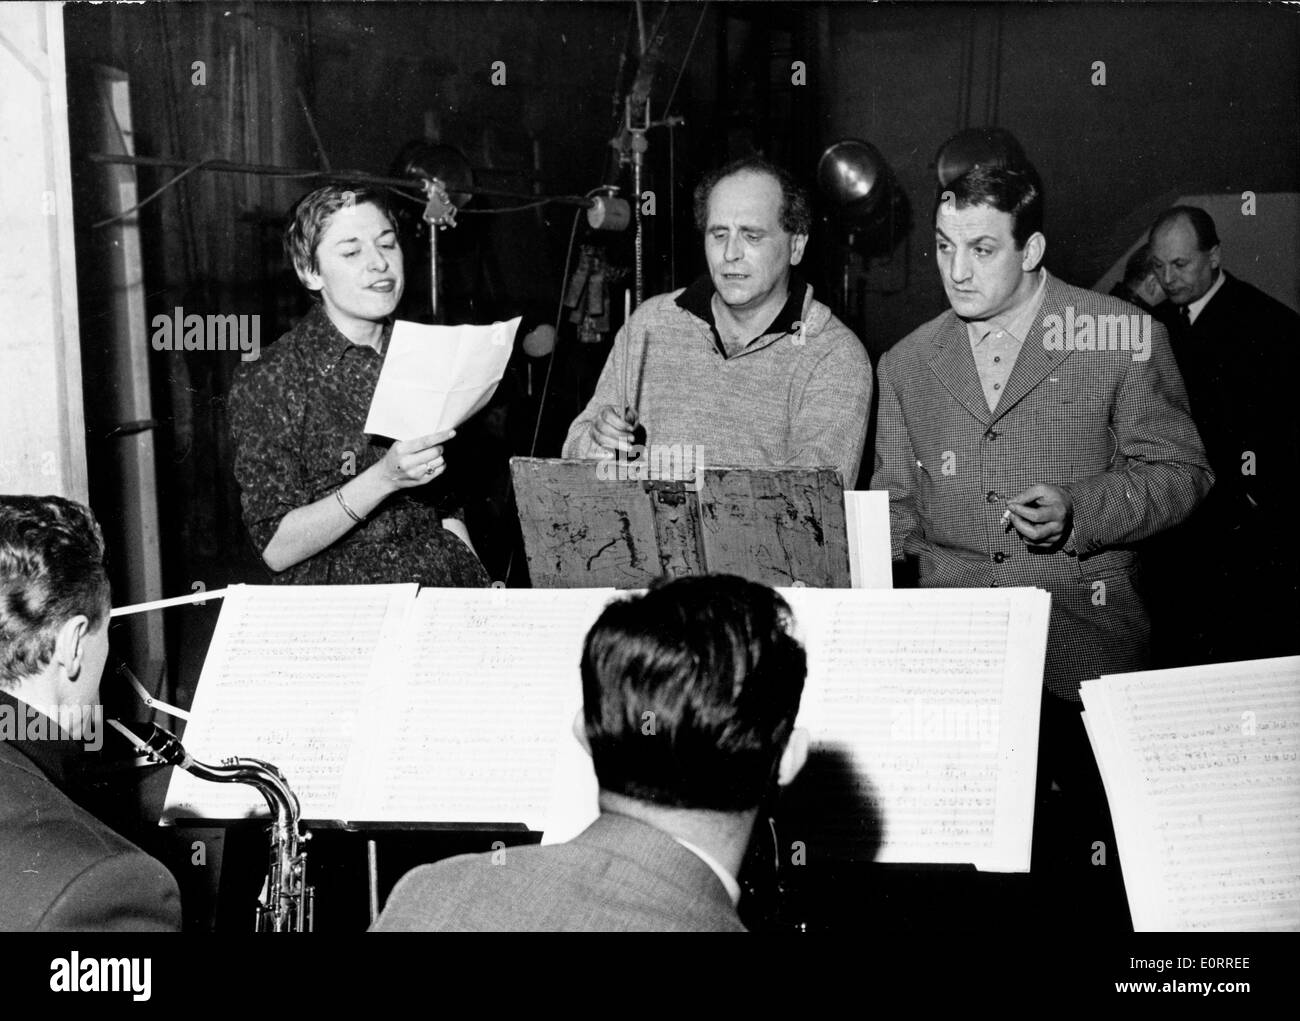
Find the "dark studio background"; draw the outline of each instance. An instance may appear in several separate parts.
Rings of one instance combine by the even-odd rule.
[[[651,130],[646,186],[656,191],[656,215],[647,224],[646,295],[686,284],[704,265],[691,220],[691,188],[706,169],[752,150],[763,151],[811,184],[821,150],[839,138],[861,138],[879,149],[897,181],[894,231],[852,255],[848,302],[840,291],[845,252],[834,216],[819,225],[806,267],[816,291],[860,335],[873,358],[947,305],[933,263],[929,223],[936,149],[960,128],[997,124],[1012,130],[1043,175],[1047,200],[1047,267],[1069,282],[1092,287],[1146,227],[1154,213],[1180,194],[1296,191],[1300,173],[1300,18],[1284,7],[1240,4],[710,4],[668,5],[662,61],[651,90],[653,118],[680,114],[669,161],[669,128]],[[602,183],[607,172],[618,90],[629,76],[636,12],[630,3],[457,3],[69,4],[65,17],[84,361],[88,380],[112,358],[98,312],[108,297],[96,279],[88,194],[103,168],[87,162],[93,65],[116,67],[129,77],[136,154],[316,168],[325,153],[331,167],[387,174],[403,144],[420,137],[458,146],[482,186],[520,193],[582,194]],[[261,344],[272,343],[308,305],[279,248],[285,213],[309,182],[198,171],[143,209],[139,218],[148,319],[175,306],[202,313],[262,315]],[[225,407],[237,354],[150,351],[164,596],[264,579],[243,535]],[[466,215],[442,237],[447,321],[489,322],[523,314],[524,331],[555,316],[573,210],[555,205],[505,216]],[[523,585],[502,472],[510,453],[527,453],[536,406],[526,394],[530,369],[536,393],[547,366],[519,354],[492,413],[483,418],[462,480],[479,549],[493,577]],[[609,344],[581,344],[563,324],[537,454],[551,457],[594,382]],[[187,705],[217,605],[168,614],[169,685]],[[115,452],[100,390],[86,386],[91,502],[103,518]],[[427,316],[423,237],[408,232],[406,319]],[[630,234],[595,237],[614,267],[631,265]],[[140,169],[140,197],[163,185],[176,171]],[[806,63],[807,85],[791,85],[791,61]],[[491,84],[492,62],[506,62],[507,84]],[[206,64],[206,85],[191,84],[193,61]],[[1098,60],[1106,62],[1106,85],[1090,82]],[[622,284],[610,289],[618,325]],[[477,198],[470,210],[509,203]],[[647,3],[647,23],[666,7]],[[593,240],[583,221],[577,244]]]

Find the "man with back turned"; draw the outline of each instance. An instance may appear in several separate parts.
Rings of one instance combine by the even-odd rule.
[[[100,742],[85,724],[93,720],[97,731],[103,724],[98,689],[108,650],[109,586],[103,563],[104,546],[98,525],[85,507],[60,497],[0,496],[0,930],[71,931],[179,931],[180,905],[177,884],[166,868],[108,827],[77,802],[79,773],[88,749]]]
[[[599,788],[600,817],[569,843],[459,857],[418,868],[398,882],[374,931],[745,931],[736,910],[740,895],[737,877],[760,805],[773,787],[793,781],[808,753],[807,733],[793,729],[806,673],[805,652],[791,633],[790,609],[780,596],[765,586],[730,576],[684,577],[608,606],[588,633],[582,657],[583,711],[574,729],[592,757]]]

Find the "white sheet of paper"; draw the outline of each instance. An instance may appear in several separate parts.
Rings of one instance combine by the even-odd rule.
[[[201,674],[182,744],[200,763],[217,764],[227,757],[256,757],[277,765],[300,800],[305,821],[347,820],[344,787],[356,736],[368,705],[388,678],[380,651],[396,645],[417,586],[413,584],[359,586],[233,586],[228,589]],[[268,814],[263,797],[247,785],[204,781],[178,768],[172,776],[163,817],[229,819]]]
[[[794,588],[780,590],[792,607],[799,635],[809,654],[809,670],[798,723],[812,732],[813,749],[842,761],[844,768],[824,778],[834,789],[820,792],[811,812],[827,808],[807,838],[809,855],[861,858],[863,817],[836,811],[858,798],[868,798],[883,823],[883,842],[873,860],[906,863],[971,863],[985,871],[1026,872],[1030,862],[1040,701],[1050,597],[1038,589],[866,591]],[[562,743],[543,844],[569,840],[596,819],[598,788],[591,762],[576,742]]]
[[[533,830],[543,829],[560,749],[577,743],[560,721],[570,706],[581,701],[580,659],[585,636],[607,602],[616,596],[614,589],[519,590],[430,588],[419,591],[401,653],[402,679],[388,688],[384,709],[370,718],[381,728],[358,743],[371,750],[370,761],[356,771],[365,777],[365,792],[348,817],[355,822],[416,821],[459,823],[523,823]]]
[[[889,509],[889,495],[887,491],[846,490],[844,494],[851,581],[852,588],[892,589],[892,570]]]
[[[1113,818],[1123,874],[1135,931],[1237,931],[1300,930],[1300,656],[1105,676],[1081,685],[1087,729],[1099,764]]]
[[[808,836],[808,854],[861,860],[863,849],[878,839],[875,861],[902,863],[970,863],[982,871],[1025,872],[1029,869],[1041,690],[1050,603],[1049,594],[1033,588],[872,591],[796,588],[780,590],[791,606],[809,655],[809,674],[798,723],[811,731],[813,750],[827,761],[808,824],[819,831]],[[863,802],[872,806],[880,828],[877,836],[864,830]]]
[[[487,326],[447,326],[425,325],[399,320],[395,324],[364,428],[368,434],[406,440],[457,427],[485,406],[490,399],[506,368],[521,317],[505,322],[497,322]]]
[[[565,842],[577,836],[599,816],[598,799],[599,787],[591,758],[573,734],[572,727],[576,714],[582,710],[581,692],[578,697],[570,701],[556,718],[554,724],[559,749],[552,788],[542,829],[542,844],[552,844]]]

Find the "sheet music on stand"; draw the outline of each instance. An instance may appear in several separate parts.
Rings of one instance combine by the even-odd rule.
[[[573,690],[580,690],[578,667],[583,637],[614,590],[419,589],[415,584],[359,586],[233,586],[228,590],[199,683],[183,743],[194,758],[212,763],[233,755],[260,757],[278,766],[301,800],[304,821],[313,824],[412,823],[520,823],[538,830],[545,814],[553,759],[568,721],[560,719]],[[266,814],[258,793],[241,785],[208,783],[174,770],[163,820],[230,820]]]
[[[1225,931],[1300,930],[1300,656],[1105,676],[1083,684],[1084,722],[1100,768],[1111,811],[1135,931]]]
[[[397,643],[408,607],[419,587],[412,584],[375,586],[233,586],[228,589],[198,683],[184,738],[185,749],[199,761],[216,762],[231,756],[257,757],[278,765],[301,800],[305,821],[344,821],[343,780],[361,710],[378,697],[386,673],[380,651]],[[267,809],[259,793],[241,785],[205,783],[178,769],[172,775],[163,820],[168,822],[186,818],[225,820],[265,815]]]
[[[788,832],[804,842],[809,859],[919,864],[972,864],[981,871],[1027,872],[1030,864],[1041,688],[1050,602],[1047,592],[1027,588],[884,591],[792,588],[780,590],[791,606],[810,662],[798,725],[810,729],[814,753],[792,792],[797,812]],[[589,759],[574,743],[563,750],[544,843],[568,840],[595,818],[597,787]]]
[[[304,820],[312,824],[521,824],[555,839],[574,835],[595,813],[594,775],[570,728],[581,701],[580,656],[586,633],[616,590],[419,589],[414,585],[370,586],[232,586],[227,592],[192,709],[184,745],[201,762],[251,755],[277,764],[302,801]],[[783,588],[810,660],[800,722],[812,731],[815,753],[806,772],[800,835],[819,859],[969,864],[991,871],[1027,871],[1031,839],[1040,689],[1050,598],[1038,589],[884,591],[880,590]],[[259,794],[239,785],[206,783],[178,769],[172,776],[164,820],[231,820],[266,813]]]
[[[607,589],[581,589],[558,593],[541,590],[474,589],[421,589],[411,612],[399,655],[404,665],[394,670],[379,710],[366,718],[372,729],[357,745],[369,752],[369,760],[354,771],[363,781],[352,797],[352,817],[370,822],[407,822],[417,806],[431,806],[417,817],[460,822],[521,822],[538,831],[544,824],[560,743],[572,740],[569,707],[574,691],[581,691],[579,667],[585,634],[615,592]]]

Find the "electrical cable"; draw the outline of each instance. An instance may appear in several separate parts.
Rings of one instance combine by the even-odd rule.
[[[535,209],[557,201],[557,199],[547,197],[531,203],[510,207],[475,209],[457,209],[457,216],[507,214]],[[426,204],[425,200],[403,192],[399,189],[389,187],[391,192],[418,205]]]
[[[572,257],[575,239],[581,210],[575,210],[561,277],[560,291],[555,319],[553,326],[554,338],[539,398],[534,431],[529,450],[529,457],[535,457],[540,430],[553,369],[559,345],[559,330],[564,308],[564,297],[568,284],[568,272]],[[503,583],[508,585],[512,570],[516,552],[513,544],[507,562]],[[588,198],[605,188],[596,188],[587,193]]]
[[[128,217],[137,212],[193,172],[201,168],[204,163],[200,163],[183,170],[160,187],[128,210],[92,224],[91,229],[98,229]]]
[[[537,208],[552,203],[552,199],[548,198],[527,204],[511,207],[475,209],[460,209],[457,215],[488,215],[520,212]]]
[[[241,173],[283,179],[317,179],[350,180],[365,184],[396,189],[396,185],[418,186],[417,182],[378,177],[359,171],[326,171],[234,163],[222,158],[211,158],[189,164],[176,160],[158,158],[94,153],[86,157],[90,162],[142,166],[179,166],[182,171],[129,210],[93,224],[91,228],[99,228],[129,217],[170,189],[191,173],[200,169]],[[475,214],[510,213],[536,208],[549,203],[577,205],[583,210],[590,206],[589,198],[570,195],[554,195],[517,206],[494,209],[466,211]],[[516,199],[526,197],[513,193],[474,188],[467,188],[470,194],[492,197]],[[411,196],[405,196],[416,202],[425,201]]]
[[[702,25],[703,20],[711,3],[706,2],[702,8],[692,37],[685,54],[672,90],[663,108],[665,118],[670,114],[673,100],[674,99]]]
[[[211,165],[225,163],[225,159],[211,158],[191,165],[187,167],[156,190],[129,209],[113,216],[91,224],[91,229],[98,229],[129,217],[133,215],[195,171]],[[290,178],[300,178],[318,176],[317,172],[309,173],[287,173],[262,175]]]
[[[575,211],[561,276],[561,285],[556,314],[553,326],[555,337],[549,359],[539,399],[534,431],[529,450],[529,457],[535,456],[543,414],[559,343],[559,329],[564,307],[564,295],[568,285],[568,272],[572,257],[580,211]],[[589,196],[600,189],[593,189]]]
[[[426,204],[426,200],[404,192],[397,188],[388,186],[387,190],[398,197],[406,199],[414,204],[422,206]]]

